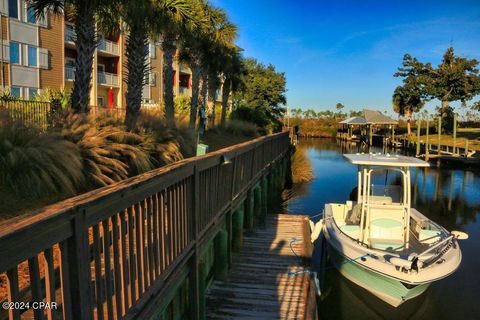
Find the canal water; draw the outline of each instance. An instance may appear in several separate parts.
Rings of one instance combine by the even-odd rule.
[[[447,168],[423,168],[411,170],[412,188],[412,205],[425,215],[450,230],[460,230],[469,233],[469,239],[460,243],[463,256],[461,266],[453,275],[432,284],[426,293],[415,299],[408,301],[397,308],[393,308],[341,276],[331,265],[327,265],[325,275],[322,279],[322,294],[319,305],[320,319],[442,319],[480,319],[480,172]],[[326,202],[346,202],[351,191],[356,185],[357,166],[350,164],[342,157],[343,153],[359,153],[358,147],[344,145],[328,139],[306,139],[300,141],[298,147],[304,149],[311,163],[315,178],[308,183],[297,185],[290,191],[284,210],[292,214],[308,214],[318,220],[317,215],[321,213]]]

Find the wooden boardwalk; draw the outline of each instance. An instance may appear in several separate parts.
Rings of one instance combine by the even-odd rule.
[[[233,255],[233,264],[226,281],[215,281],[207,294],[207,319],[317,319],[314,285],[308,273],[302,272],[304,268],[304,263],[311,255],[311,250],[308,226],[306,216],[294,215],[267,216],[266,228],[256,230],[244,237],[244,243],[242,251]],[[289,272],[301,272],[296,275],[289,274]]]

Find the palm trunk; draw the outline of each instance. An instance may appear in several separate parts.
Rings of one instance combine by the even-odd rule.
[[[190,114],[189,129],[195,129],[195,126],[197,117],[199,100],[200,88],[200,82],[202,75],[201,69],[199,63],[193,60],[190,65],[192,72],[192,90],[191,105]]]
[[[94,54],[97,42],[96,42],[95,19],[94,12],[93,1],[79,1],[76,6],[75,28],[76,32],[76,46],[77,56],[75,64],[75,80],[71,97],[73,110],[78,113],[88,113],[90,104],[90,96],[92,77],[92,67]]]
[[[203,69],[201,77],[201,85],[200,89],[199,102],[200,108],[203,108],[207,115],[208,115],[206,108],[207,108],[207,100],[208,82],[208,78],[207,71],[206,73]]]
[[[173,38],[169,36],[165,36],[165,38],[162,44],[163,56],[163,72],[164,90],[164,94],[165,114],[168,127],[175,128],[175,116],[174,103],[173,82],[174,73],[173,68],[173,62],[175,47]]]
[[[215,110],[216,94],[217,86],[216,75],[211,73],[209,74],[208,83],[208,101],[207,99],[209,113],[210,115],[210,124],[208,124],[212,127],[215,126],[216,114]]]
[[[230,86],[231,82],[230,78],[226,77],[223,83],[222,92],[222,104],[221,123],[221,127],[225,129],[226,123],[226,117],[228,106],[228,102],[230,91]]]
[[[131,25],[129,34],[126,43],[126,53],[128,74],[126,78],[127,90],[125,95],[126,99],[126,116],[125,123],[128,129],[131,130],[135,128],[136,122],[140,112],[143,87],[145,84],[145,78],[148,66],[147,57],[148,52],[147,51],[148,38],[147,33],[144,27],[140,25]]]

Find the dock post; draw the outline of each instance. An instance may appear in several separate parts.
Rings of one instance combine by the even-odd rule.
[[[370,123],[369,128],[369,147],[373,146],[372,145],[373,139],[372,135],[373,136],[372,126]]]
[[[254,226],[254,206],[255,208],[254,201],[254,192],[250,188],[247,192],[247,194],[245,202],[245,227],[248,231],[252,231]]]
[[[220,229],[217,235],[214,240],[215,258],[214,273],[215,279],[223,281],[227,279],[226,278],[228,273],[228,233],[225,229]]]
[[[417,121],[417,136],[416,151],[416,155],[419,156],[420,154],[420,137],[421,125],[421,121],[419,118]]]
[[[440,155],[441,151],[441,130],[442,132],[441,124],[442,120],[440,115],[438,118],[438,155]]]
[[[268,192],[271,190],[268,190],[268,181],[266,176],[264,176],[261,181],[262,187],[261,189],[262,193],[261,198],[262,196],[262,208],[261,206],[262,213],[261,211],[262,219],[264,219],[266,222],[266,218],[268,211]]]
[[[205,262],[203,262],[203,261],[199,263],[199,277],[198,281],[199,295],[199,300],[198,313],[199,311],[198,319],[203,320],[207,319],[206,318],[206,298],[207,276],[207,272]]]
[[[426,159],[428,162],[429,154],[429,120],[427,117],[426,124],[426,136],[425,151]]]
[[[232,248],[233,252],[240,252],[243,245],[243,238],[244,216],[244,206],[242,205],[236,210],[235,210],[232,216]]]
[[[458,114],[454,113],[453,126],[453,154],[456,155],[457,153],[456,143],[457,127],[457,115]]]
[[[466,138],[465,145],[465,157],[468,157],[468,141],[469,143],[468,138]]]
[[[265,222],[262,218],[262,193],[260,184],[254,188],[254,204],[255,216],[258,220],[259,221],[261,226],[262,226],[266,223]]]

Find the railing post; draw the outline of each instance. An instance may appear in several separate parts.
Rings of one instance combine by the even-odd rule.
[[[76,213],[73,220],[74,234],[68,241],[68,252],[69,272],[70,296],[72,303],[72,313],[73,319],[93,319],[93,314],[91,304],[92,299],[91,294],[90,258],[89,249],[89,245],[87,235],[88,229],[85,223],[85,211],[81,211]]]
[[[192,200],[191,198],[193,216],[192,219],[195,245],[193,254],[190,261],[189,289],[190,301],[190,319],[195,320],[205,319],[205,292],[205,279],[201,279],[207,275],[202,275],[200,262],[198,241],[199,229],[198,223],[199,217],[199,205],[200,201],[199,194],[199,179],[200,177],[197,166],[195,164],[192,186]],[[204,265],[202,269],[206,269]],[[202,287],[202,282],[203,284],[203,290]]]
[[[215,279],[223,281],[226,280],[227,275],[228,271],[228,233],[225,229],[220,229],[217,234],[214,240],[215,260],[214,269],[214,273]]]
[[[252,231],[254,226],[254,197],[252,188],[250,188],[247,192],[247,196],[245,202],[245,227],[248,231]]]

